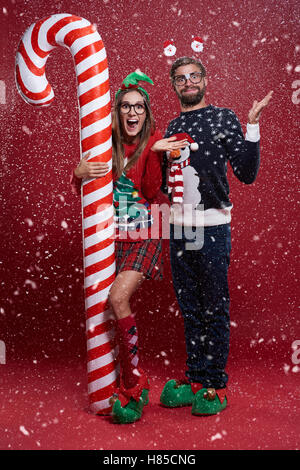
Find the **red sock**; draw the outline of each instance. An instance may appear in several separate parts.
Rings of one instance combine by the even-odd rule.
[[[137,384],[139,376],[137,372],[138,360],[138,336],[135,318],[133,315],[129,315],[129,316],[118,320],[118,324],[120,347],[120,361],[123,384],[124,384],[125,388],[131,388]]]

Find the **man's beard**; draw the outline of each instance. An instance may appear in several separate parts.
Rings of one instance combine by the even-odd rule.
[[[177,94],[183,107],[186,108],[192,107],[199,104],[203,98],[205,94],[206,90],[206,86],[204,84],[202,88],[198,87],[193,87],[198,89],[197,93],[191,95],[187,94],[183,94],[181,93],[185,90],[182,90],[180,94],[178,91]]]

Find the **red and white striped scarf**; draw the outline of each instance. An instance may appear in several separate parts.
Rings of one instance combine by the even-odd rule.
[[[182,169],[190,164],[190,157],[182,162],[178,163],[170,163],[169,165],[170,169],[168,181],[168,194],[171,195],[171,202],[176,203],[183,203],[183,178]]]

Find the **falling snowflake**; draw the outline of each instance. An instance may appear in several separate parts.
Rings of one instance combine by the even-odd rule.
[[[62,221],[61,224],[62,227],[66,229],[68,228],[68,225],[66,221]]]
[[[25,436],[29,436],[30,434],[22,424],[19,428],[20,432],[22,432]]]

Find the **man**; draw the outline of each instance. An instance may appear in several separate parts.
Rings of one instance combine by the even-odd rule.
[[[272,91],[260,102],[255,101],[249,112],[246,137],[236,116],[231,110],[206,104],[205,93],[208,82],[205,69],[200,60],[184,57],[176,60],[171,67],[170,74],[172,85],[180,101],[181,114],[168,125],[166,137],[187,133],[198,149],[190,154],[186,162],[194,171],[185,172],[181,162],[184,158],[172,160],[172,153],[168,156],[166,175],[166,182],[172,195],[174,182],[170,176],[174,168],[180,173],[179,182],[183,187],[182,201],[171,206],[170,256],[174,287],[177,299],[183,316],[187,356],[187,368],[185,381],[171,380],[167,382],[161,395],[161,404],[170,407],[192,405],[192,413],[196,415],[216,414],[227,406],[226,387],[228,377],[225,371],[229,349],[229,294],[227,278],[231,246],[230,225],[232,204],[229,199],[229,187],[226,173],[228,160],[237,179],[249,185],[256,179],[259,167],[259,126],[258,122],[262,109],[270,102]],[[196,182],[197,188],[191,189],[191,185]],[[202,233],[202,241],[198,239]]]

